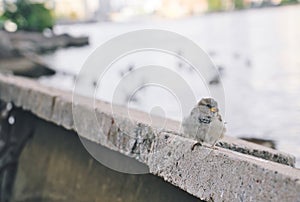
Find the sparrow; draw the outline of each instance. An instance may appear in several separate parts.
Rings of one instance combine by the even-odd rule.
[[[200,143],[204,142],[209,144],[213,148],[219,139],[223,137],[226,130],[225,128],[225,124],[222,119],[221,115],[219,113],[218,104],[214,99],[210,98],[202,98],[198,103],[192,110],[189,116],[184,119],[182,124],[183,128],[184,136],[195,140]]]

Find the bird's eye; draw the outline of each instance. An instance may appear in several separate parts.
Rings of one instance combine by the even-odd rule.
[[[209,104],[205,105],[209,108],[211,108],[213,107]]]
[[[209,109],[211,110],[209,111],[214,112],[218,112],[218,108],[214,107],[213,107]]]

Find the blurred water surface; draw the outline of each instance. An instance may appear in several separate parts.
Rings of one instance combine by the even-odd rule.
[[[264,138],[275,140],[279,150],[294,154],[297,158],[297,166],[300,167],[300,28],[299,24],[300,16],[300,6],[288,6],[283,7],[241,11],[226,13],[218,13],[172,21],[154,19],[124,23],[100,23],[94,24],[60,25],[55,28],[57,32],[65,32],[75,35],[86,35],[90,36],[91,45],[83,48],[70,48],[57,51],[44,57],[48,64],[55,69],[77,75],[87,57],[91,54],[93,50],[104,42],[120,34],[139,29],[151,28],[169,30],[183,35],[193,40],[202,48],[209,53],[215,63],[222,69],[222,78],[226,99],[226,113],[225,118],[229,135],[238,137],[242,136]],[[42,78],[41,82],[61,88],[72,90],[73,84],[73,78],[68,75],[59,73],[53,78]],[[137,64],[130,63],[129,59],[123,63],[125,69]],[[168,65],[181,67],[181,65],[175,60]],[[158,102],[150,96],[147,102]],[[167,102],[171,109],[176,103]],[[172,98],[160,98],[161,102]],[[152,93],[163,93],[153,89]],[[186,78],[194,79],[192,74]],[[123,72],[113,72],[118,75]],[[136,107],[143,109],[144,105]]]

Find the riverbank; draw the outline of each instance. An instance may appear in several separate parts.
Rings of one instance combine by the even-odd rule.
[[[4,31],[0,31],[0,72],[11,73],[19,75],[36,78],[47,75],[47,76],[55,74],[55,71],[46,65],[40,57],[39,55],[42,54],[54,51],[61,48],[74,47],[79,47],[84,46],[89,44],[89,38],[85,36],[79,37],[73,37],[69,34],[65,34],[46,36],[41,33],[33,32],[27,32],[21,31],[14,33],[9,33]]]

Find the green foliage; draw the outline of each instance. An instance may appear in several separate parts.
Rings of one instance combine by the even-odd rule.
[[[222,0],[208,0],[208,7],[209,11],[219,11],[223,9]]]
[[[2,29],[5,21],[5,18],[2,16],[0,16],[0,29]]]
[[[43,4],[39,3],[31,3],[27,0],[19,0],[13,5],[9,6],[7,5],[4,13],[3,16],[4,19],[8,19],[17,24],[18,28],[18,29],[30,31],[36,31],[41,32],[46,28],[52,28],[54,24],[54,19],[50,10],[46,8]],[[17,8],[15,9],[10,9],[12,8]]]
[[[299,0],[282,0],[281,5],[290,4],[296,4],[300,2]]]
[[[244,7],[244,1],[242,0],[234,0],[234,5],[236,9],[243,9]]]

